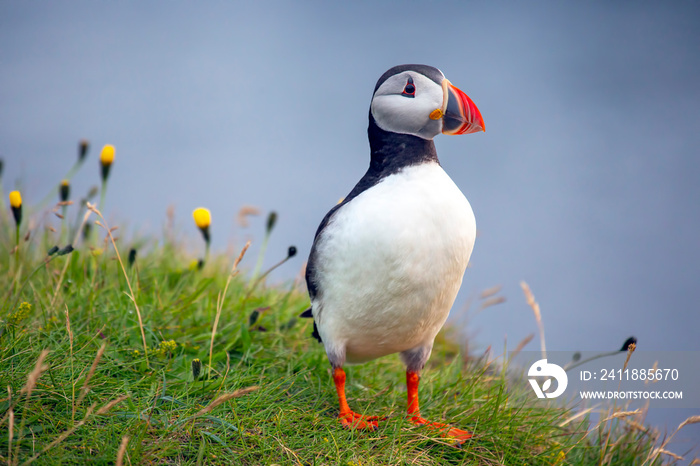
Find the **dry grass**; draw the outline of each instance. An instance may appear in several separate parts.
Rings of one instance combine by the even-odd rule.
[[[149,365],[148,352],[148,347],[146,340],[142,315],[141,311],[136,300],[132,285],[126,270],[112,233],[113,229],[109,228],[106,220],[102,214],[94,205],[89,202],[86,202],[87,209],[99,216],[102,222],[98,221],[95,222],[97,225],[105,229],[113,247],[118,261],[127,284],[129,291],[127,295],[133,303],[138,317],[139,327],[141,334],[144,352],[144,356],[147,366]]]
[[[208,374],[211,378],[214,341],[224,303],[228,290],[230,284],[233,277],[238,274],[238,266],[245,255],[251,243],[249,240],[242,249],[237,258],[234,262],[231,270],[228,275],[224,290],[217,296],[216,313],[214,323],[212,329],[210,341]]]
[[[546,349],[544,327],[542,320],[539,304],[536,302],[535,298],[526,282],[522,281],[521,286],[525,295],[528,305],[532,308],[538,328],[539,333],[540,337],[540,344],[542,356],[544,358],[546,358]]]

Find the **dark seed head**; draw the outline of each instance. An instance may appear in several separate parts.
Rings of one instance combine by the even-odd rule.
[[[131,248],[129,252],[128,259],[128,263],[129,267],[133,266],[134,263],[136,259],[137,251],[135,248]]]
[[[22,217],[22,206],[20,205],[19,207],[11,206],[12,213],[15,220],[17,226],[21,225]]]
[[[89,147],[89,143],[86,139],[82,139],[79,144],[78,154],[79,156],[79,162],[83,161],[87,155]]]
[[[193,359],[191,365],[193,378],[196,380],[199,376],[201,372],[201,361],[198,359]]]
[[[108,179],[110,171],[112,165],[110,164],[101,164],[101,174],[102,182],[104,183]]]
[[[70,184],[68,180],[62,180],[62,181],[59,188],[59,197],[61,202],[65,202],[68,201],[70,194]]]
[[[637,340],[634,336],[631,336],[624,342],[620,350],[621,351],[628,351],[630,346],[630,345],[635,344],[636,346]]]
[[[62,248],[55,253],[59,256],[61,256],[66,255],[72,253],[74,249],[72,245],[70,244],[68,244],[68,245]]]
[[[266,231],[268,235],[270,234],[276,223],[277,219],[277,212],[273,211],[269,213],[267,220]]]
[[[85,223],[85,224],[82,231],[84,241],[85,240],[90,238],[90,237],[92,226],[92,224],[90,223]]]
[[[249,326],[251,327],[255,324],[259,317],[260,313],[257,309],[253,311],[252,311],[249,317]]]

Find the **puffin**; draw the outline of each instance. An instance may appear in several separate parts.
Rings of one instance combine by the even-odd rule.
[[[438,430],[442,436],[462,443],[473,435],[468,431],[424,419],[420,413],[418,393],[420,374],[430,356],[436,335],[445,322],[458,292],[471,255],[476,235],[475,219],[470,203],[440,165],[433,139],[437,134],[458,135],[484,131],[484,121],[474,102],[450,82],[439,69],[428,65],[408,64],[389,68],[377,81],[370,104],[368,134],[370,149],[370,167],[347,196],[327,213],[317,229],[308,260],[305,275],[311,306],[302,316],[313,318],[313,336],[322,343],[330,363],[340,409],[338,417],[344,427],[361,430],[375,430],[382,419],[357,413],[350,408],[345,393],[345,365],[362,363],[398,352],[406,368],[407,400],[407,419],[412,423]]]

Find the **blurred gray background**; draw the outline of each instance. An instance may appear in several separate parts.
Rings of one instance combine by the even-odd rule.
[[[190,216],[194,207],[210,208],[214,249],[239,248],[249,236],[259,246],[267,211],[276,210],[280,218],[269,245],[266,266],[284,257],[288,245],[296,245],[301,253],[270,277],[273,283],[290,283],[302,267],[320,219],[361,177],[368,165],[367,114],[373,86],[385,69],[404,62],[436,65],[477,103],[486,122],[487,133],[435,139],[442,165],[471,201],[480,234],[454,312],[461,313],[471,303],[467,332],[474,350],[513,348],[537,327],[518,283],[527,280],[541,306],[548,349],[602,351],[618,348],[630,334],[639,338],[639,350],[700,351],[699,329],[700,227],[700,5],[696,2],[519,2],[344,2],[207,2],[0,2],[0,156],[5,160],[4,191],[20,186],[27,205],[42,199],[75,162],[79,138],[91,140],[89,159],[72,184],[75,199],[98,182],[98,152],[106,142],[117,146],[105,211],[113,222],[140,234],[160,234],[169,204],[174,206],[179,227],[190,239],[193,256],[201,253],[201,241]],[[479,292],[499,284],[506,302],[479,312]],[[263,213],[245,230],[236,224],[236,214],[243,205],[257,205]],[[673,427],[686,416],[670,409],[658,422]]]

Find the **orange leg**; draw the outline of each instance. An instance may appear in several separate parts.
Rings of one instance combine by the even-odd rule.
[[[425,425],[440,432],[443,437],[456,439],[459,445],[473,436],[470,432],[452,427],[447,424],[429,421],[420,416],[418,393],[418,389],[420,377],[418,373],[410,371],[406,371],[407,391],[407,417],[409,421],[417,425]]]
[[[334,368],[333,377],[338,396],[340,409],[339,416],[340,421],[343,426],[349,428],[373,430],[378,427],[378,417],[374,416],[370,417],[359,414],[352,411],[349,406],[345,394],[345,385],[346,375],[342,368]]]

